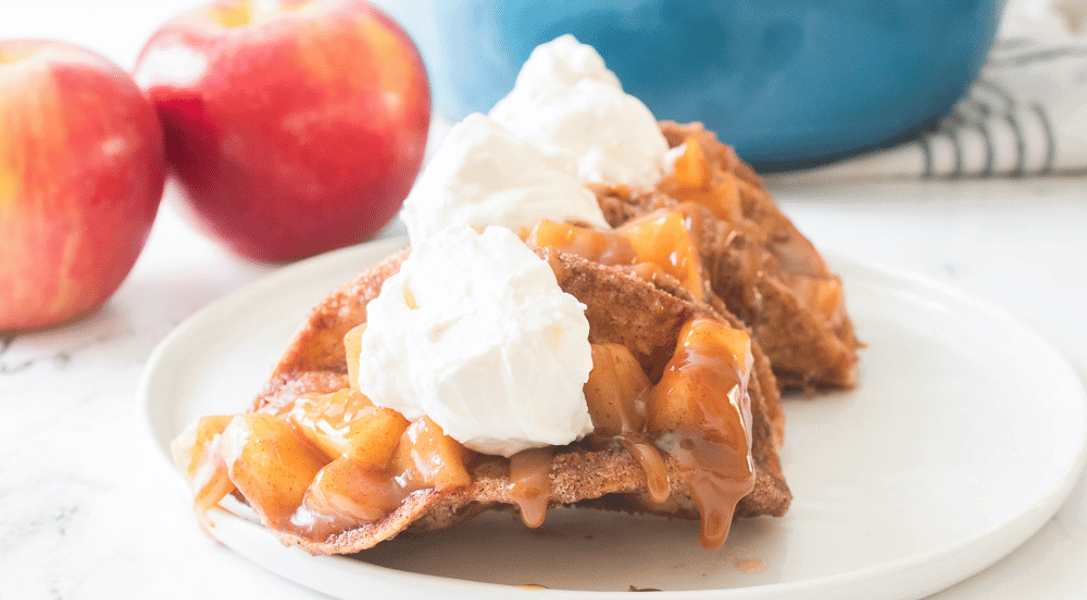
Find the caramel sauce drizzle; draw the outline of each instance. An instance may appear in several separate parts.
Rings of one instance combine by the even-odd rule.
[[[510,457],[509,478],[509,494],[520,509],[521,518],[527,527],[534,528],[539,527],[544,521],[551,496],[550,470],[554,453],[551,447],[525,449]]]
[[[638,463],[646,474],[648,491],[650,499],[659,504],[664,503],[669,498],[671,489],[666,462],[659,449],[640,435],[631,432],[615,437],[618,441]]]

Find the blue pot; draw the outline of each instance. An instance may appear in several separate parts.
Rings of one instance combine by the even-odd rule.
[[[486,112],[512,88],[517,72],[534,47],[567,32],[597,49],[629,93],[643,100],[658,118],[703,122],[760,171],[784,170],[816,164],[884,146],[931,127],[946,115],[977,75],[991,46],[1002,8],[1001,0],[437,0],[425,5],[430,19],[422,35],[414,31],[429,65],[438,113],[456,121],[472,111]]]

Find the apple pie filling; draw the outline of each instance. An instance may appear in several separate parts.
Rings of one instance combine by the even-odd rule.
[[[707,293],[707,284],[698,250],[692,220],[697,218],[697,212],[689,213],[680,209],[661,209],[630,221],[615,229],[605,231],[568,223],[558,223],[543,219],[527,236],[526,241],[538,247],[550,247],[565,253],[574,254],[600,264],[611,266],[630,266],[637,275],[649,281],[661,273],[671,276],[696,300],[705,301]]]

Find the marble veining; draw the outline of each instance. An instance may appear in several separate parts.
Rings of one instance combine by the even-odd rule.
[[[14,333],[9,332],[0,336],[0,360],[4,361],[0,363],[0,375],[16,373],[32,366],[35,361],[31,359],[26,359],[18,363],[9,363],[7,359],[8,352],[16,338]]]

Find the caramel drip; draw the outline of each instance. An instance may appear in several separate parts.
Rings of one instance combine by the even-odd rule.
[[[734,567],[744,572],[756,574],[765,572],[767,568],[766,563],[760,559],[735,559],[733,562]]]
[[[754,470],[748,452],[740,453],[726,444],[713,441],[701,431],[677,432],[678,444],[669,452],[677,461],[687,481],[689,494],[699,510],[701,524],[699,543],[708,550],[719,548],[724,542],[728,535],[737,503],[752,490],[754,483]]]
[[[651,500],[657,503],[664,503],[669,497],[671,491],[667,467],[664,459],[659,450],[651,443],[643,439],[638,435],[630,433],[621,435],[616,438],[619,442],[638,463],[646,474],[648,492]]]
[[[713,319],[696,319],[687,323],[678,337],[676,349],[657,384],[651,386],[644,373],[625,347],[612,344],[593,344],[593,368],[584,389],[596,430],[591,442],[597,447],[610,443],[620,444],[645,471],[649,498],[660,504],[670,497],[669,467],[657,446],[667,447],[702,521],[700,543],[707,549],[719,548],[727,537],[737,503],[753,489],[755,475],[751,449],[751,411],[747,385],[753,364],[749,335]]]
[[[544,521],[548,504],[551,496],[550,471],[554,449],[547,447],[523,450],[510,457],[509,484],[510,495],[519,508],[522,519],[526,526],[532,528],[539,527]]]

